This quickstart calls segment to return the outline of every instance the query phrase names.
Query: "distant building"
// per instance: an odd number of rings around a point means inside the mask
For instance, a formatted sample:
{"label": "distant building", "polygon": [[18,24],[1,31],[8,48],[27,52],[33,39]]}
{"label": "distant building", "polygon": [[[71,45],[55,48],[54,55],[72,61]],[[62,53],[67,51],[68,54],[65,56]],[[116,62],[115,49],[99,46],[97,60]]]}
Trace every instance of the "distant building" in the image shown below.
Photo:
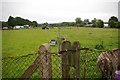
{"label": "distant building", "polygon": [[28,25],[24,25],[24,28],[32,28]]}
{"label": "distant building", "polygon": [[24,26],[15,26],[14,29],[17,29],[24,28]]}
{"label": "distant building", "polygon": [[9,28],[7,27],[2,27],[3,30],[7,30]]}
{"label": "distant building", "polygon": [[109,27],[108,23],[104,23],[104,27]]}
{"label": "distant building", "polygon": [[118,19],[120,22],[120,0],[118,3]]}

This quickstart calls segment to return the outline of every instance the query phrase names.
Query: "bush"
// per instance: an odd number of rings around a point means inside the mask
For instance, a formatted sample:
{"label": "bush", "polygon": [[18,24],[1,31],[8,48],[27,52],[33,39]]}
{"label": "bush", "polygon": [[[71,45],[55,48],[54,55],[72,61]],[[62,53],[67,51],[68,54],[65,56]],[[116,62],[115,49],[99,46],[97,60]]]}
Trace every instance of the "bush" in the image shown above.
{"label": "bush", "polygon": [[102,28],[104,27],[104,22],[102,20],[98,20],[97,23],[97,27]]}
{"label": "bush", "polygon": [[112,20],[109,21],[109,25],[111,28],[115,28],[116,26],[116,22]]}
{"label": "bush", "polygon": [[105,49],[104,45],[103,44],[103,40],[101,44],[97,44],[95,45],[95,49],[101,50]]}
{"label": "bush", "polygon": [[100,44],[97,44],[95,47],[95,49],[102,50],[104,49],[104,46]]}

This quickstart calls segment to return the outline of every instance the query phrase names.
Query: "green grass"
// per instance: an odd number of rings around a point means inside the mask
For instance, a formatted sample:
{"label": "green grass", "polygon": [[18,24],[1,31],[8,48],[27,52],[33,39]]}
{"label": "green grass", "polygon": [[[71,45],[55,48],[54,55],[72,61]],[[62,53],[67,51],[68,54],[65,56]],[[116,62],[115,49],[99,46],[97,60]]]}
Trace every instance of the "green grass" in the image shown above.
{"label": "green grass", "polygon": [[[2,76],[5,78],[19,78],[23,73],[35,59],[36,55],[35,53],[36,53],[38,49],[41,44],[47,43],[52,39],[57,39],[57,28],[55,28],[48,30],[37,29],[39,28],[35,29],[30,29],[12,30],[3,30],[2,33],[2,56],[5,57],[13,57],[15,58],[11,58],[3,59],[3,72]],[[70,28],[62,28],[60,29],[61,33],[61,37],[65,37],[68,40],[72,42],[75,41],[80,41],[81,45],[81,47],[88,47],[94,49],[96,44],[101,44],[102,40],[103,42],[103,46],[106,48],[103,50],[110,50],[118,47],[118,29],[102,28],[72,28],[68,27]],[[86,77],[89,78],[98,78],[101,76],[99,71],[96,66],[96,63],[99,52],[100,51],[97,50],[87,53],[87,64],[86,62],[87,68],[87,73]],[[52,55],[52,72],[53,78],[61,78],[62,74],[61,73],[61,56],[59,57],[55,55]],[[82,50],[80,57],[80,69],[81,77],[83,77],[84,63],[85,56],[83,51]],[[38,78],[39,76],[38,74],[39,70],[37,70],[32,76],[32,78]],[[57,46],[55,46],[50,48],[52,52],[57,52]],[[27,55],[28,54],[35,54],[30,56],[20,58],[19,56]],[[16,59],[17,55],[19,57]]]}
{"label": "green grass", "polygon": [[48,43],[50,40],[51,39],[58,37],[56,35],[56,30],[52,29],[54,30],[48,30],[50,31],[38,29],[26,29],[24,30],[13,30],[3,31],[2,45],[3,57],[10,56],[19,56],[33,53],[37,52],[38,49],[41,44]]}
{"label": "green grass", "polygon": [[[2,31],[2,53],[3,57],[14,56],[19,56],[33,53],[37,52],[38,49],[41,44],[47,43],[51,40],[49,39],[57,39],[57,30],[56,28],[54,29],[47,30],[35,29],[29,29],[13,30],[8,30]],[[82,47],[87,47],[94,48],[96,44],[101,44],[101,41],[105,42],[104,43],[105,49],[110,49],[118,47],[118,29],[102,28],[62,28],[60,29],[61,33],[61,37],[65,37],[67,40],[72,41],[80,41]],[[51,50],[56,51],[56,47],[53,49]]]}

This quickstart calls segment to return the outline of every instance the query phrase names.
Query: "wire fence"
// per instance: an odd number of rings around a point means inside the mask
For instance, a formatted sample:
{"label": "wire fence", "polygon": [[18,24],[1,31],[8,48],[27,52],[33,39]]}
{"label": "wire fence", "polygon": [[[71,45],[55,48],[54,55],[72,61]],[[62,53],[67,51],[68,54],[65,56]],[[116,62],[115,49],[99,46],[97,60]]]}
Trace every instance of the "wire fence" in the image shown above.
{"label": "wire fence", "polygon": [[35,59],[37,56],[37,54],[31,54],[29,55],[17,57],[13,57],[3,58],[2,61],[2,78],[20,78],[20,77],[29,66]]}
{"label": "wire fence", "polygon": [[[38,61],[39,62],[35,63],[34,62],[37,58],[40,55],[36,53],[34,54],[29,54],[25,56],[16,57],[12,57],[4,58],[2,60],[2,77],[3,79],[8,78],[21,78],[21,77],[30,66],[31,64],[32,69],[35,68],[35,69],[30,77],[31,78],[41,78],[41,76],[44,78],[46,78],[42,76],[45,76],[46,74],[44,75],[44,73],[47,73],[50,69],[52,69],[51,72],[51,78],[62,78],[62,54],[55,53],[51,53],[51,65],[52,65],[50,68],[49,64],[44,65],[45,62],[42,63]],[[97,59],[100,52],[101,51],[91,50],[93,51],[88,51],[85,56],[85,51],[80,51],[80,78],[83,79],[84,77],[84,73],[86,73],[86,79],[87,78],[92,78],[92,79],[96,78],[100,78],[101,76],[100,72],[97,67],[96,64]],[[46,62],[48,62],[45,55],[44,57],[43,55],[43,57],[39,57],[41,62],[41,60],[45,60],[46,60]],[[71,68],[70,71],[71,73],[74,72],[74,68]],[[84,70],[85,66],[84,65],[86,62],[86,72]],[[34,64],[40,64],[40,66],[34,66]],[[41,71],[41,68],[45,68],[45,69]],[[48,68],[46,67],[44,66],[48,66]],[[27,73],[28,75],[30,74],[28,73]],[[48,55],[47,57],[49,57]]]}

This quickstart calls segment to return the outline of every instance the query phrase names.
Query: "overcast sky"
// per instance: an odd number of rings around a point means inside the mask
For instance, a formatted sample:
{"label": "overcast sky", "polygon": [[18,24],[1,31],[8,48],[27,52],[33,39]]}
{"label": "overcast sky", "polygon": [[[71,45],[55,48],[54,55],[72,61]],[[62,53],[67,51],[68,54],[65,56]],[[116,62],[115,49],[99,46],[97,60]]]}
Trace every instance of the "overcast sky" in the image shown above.
{"label": "overcast sky", "polygon": [[90,20],[94,18],[103,19],[104,21],[108,21],[108,20],[111,16],[115,16],[118,17],[118,1],[120,1],[120,0],[2,0],[0,4],[2,3],[2,11],[0,8],[0,10],[2,13],[2,18],[0,20],[5,21],[7,21],[9,16],[13,16],[14,17],[18,16],[23,18],[28,19],[32,21],[34,20],[38,22],[38,23],[42,23],[46,22],[51,23],[62,22],[66,21],[67,22],[75,21],[75,18],[78,17],[82,18],[82,20],[86,19],[90,19]]}

